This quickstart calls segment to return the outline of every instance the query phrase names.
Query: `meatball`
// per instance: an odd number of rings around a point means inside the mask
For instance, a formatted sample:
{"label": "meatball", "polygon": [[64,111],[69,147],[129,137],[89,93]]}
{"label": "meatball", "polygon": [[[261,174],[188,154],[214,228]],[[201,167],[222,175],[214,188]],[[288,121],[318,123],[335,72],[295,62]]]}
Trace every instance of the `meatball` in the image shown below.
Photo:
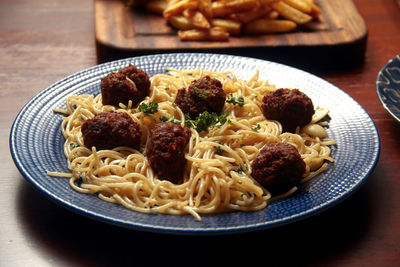
{"label": "meatball", "polygon": [[88,120],[82,125],[81,130],[84,141],[84,145],[88,148],[95,146],[98,150],[105,149],[111,149],[120,146],[128,146],[138,150],[140,146],[141,131],[139,124],[133,121],[131,117],[127,113],[119,112],[104,112],[98,114],[93,118]]}
{"label": "meatball", "polygon": [[182,127],[177,124],[167,122],[163,122],[155,125],[153,129],[150,132],[149,139],[146,151],[146,156],[147,156],[151,167],[160,180],[168,180],[176,184],[182,182],[186,163],[185,154],[185,148],[189,140],[191,133],[190,129]]}
{"label": "meatball", "polygon": [[284,132],[294,132],[297,126],[304,126],[308,124],[311,120],[314,113],[314,107],[311,99],[305,94],[301,92],[297,89],[292,89],[282,88],[277,90],[270,93],[263,98],[262,110],[264,115],[267,119],[280,121]]}
{"label": "meatball", "polygon": [[140,102],[147,96],[149,95],[150,87],[150,81],[149,77],[145,72],[140,69],[133,66],[134,65],[130,65],[116,72],[111,73],[101,79],[101,85],[102,101],[103,105],[110,105],[117,106],[121,103],[127,105],[130,99],[131,100],[134,107]]}
{"label": "meatball", "polygon": [[274,143],[265,146],[256,157],[252,163],[252,177],[273,194],[279,194],[287,191],[300,182],[301,178],[305,171],[305,163],[297,150],[293,145],[282,143]]}
{"label": "meatball", "polygon": [[201,113],[205,111],[214,112],[218,114],[221,113],[225,103],[226,95],[222,88],[222,85],[220,81],[207,75],[199,79],[193,81],[189,86],[188,90],[182,89],[179,90],[176,97],[175,102],[183,112],[189,114],[190,118],[195,118]]}

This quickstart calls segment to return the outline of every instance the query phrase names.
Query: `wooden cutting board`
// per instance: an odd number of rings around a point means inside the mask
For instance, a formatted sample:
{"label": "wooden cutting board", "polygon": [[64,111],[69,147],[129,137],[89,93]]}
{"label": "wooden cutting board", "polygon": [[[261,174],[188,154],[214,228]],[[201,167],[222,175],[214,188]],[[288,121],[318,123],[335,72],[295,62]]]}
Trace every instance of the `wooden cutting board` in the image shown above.
{"label": "wooden cutting board", "polygon": [[334,46],[355,44],[361,48],[365,47],[367,32],[367,28],[362,18],[351,0],[320,0],[316,2],[322,11],[321,20],[310,23],[307,27],[295,32],[257,36],[230,37],[227,42],[209,42],[205,41],[187,42],[180,41],[177,36],[176,31],[167,25],[162,17],[147,13],[140,9],[133,9],[126,6],[121,0],[94,0],[95,33],[97,42],[113,48],[136,51],[141,50],[163,51],[168,50],[224,49],[250,47],[285,47],[308,46]]}

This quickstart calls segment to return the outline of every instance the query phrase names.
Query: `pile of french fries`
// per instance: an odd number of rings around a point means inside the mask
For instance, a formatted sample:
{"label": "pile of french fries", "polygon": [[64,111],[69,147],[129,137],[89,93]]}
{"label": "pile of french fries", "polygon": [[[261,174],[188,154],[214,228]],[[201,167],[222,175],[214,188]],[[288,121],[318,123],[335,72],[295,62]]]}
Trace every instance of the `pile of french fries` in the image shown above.
{"label": "pile of french fries", "polygon": [[294,30],[300,25],[306,24],[319,17],[321,11],[313,0],[155,0],[151,1],[145,1],[146,10],[163,16],[170,25],[178,30],[178,35],[181,41],[227,41],[231,35],[240,35],[244,34],[253,35],[259,35],[275,33],[289,32]]}

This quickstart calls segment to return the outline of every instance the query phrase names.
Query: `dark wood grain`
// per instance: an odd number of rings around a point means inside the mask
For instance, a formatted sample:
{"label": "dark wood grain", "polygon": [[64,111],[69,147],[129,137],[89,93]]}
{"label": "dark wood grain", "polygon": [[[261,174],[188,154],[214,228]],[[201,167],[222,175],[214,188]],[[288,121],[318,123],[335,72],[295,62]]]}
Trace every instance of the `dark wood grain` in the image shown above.
{"label": "dark wood grain", "polygon": [[[381,152],[378,164],[364,185],[350,197],[334,207],[308,219],[278,228],[258,232],[228,236],[193,237],[153,234],[120,228],[92,220],[69,211],[55,204],[32,187],[19,173],[12,161],[8,146],[9,131],[14,118],[25,103],[43,89],[64,77],[87,67],[125,55],[131,55],[127,51],[115,53],[99,45],[95,38],[94,1],[78,0],[18,0],[12,1],[0,0],[0,225],[0,266],[186,266],[190,265],[211,266],[211,259],[216,258],[215,265],[276,266],[397,266],[400,260],[400,124],[385,111],[377,98],[375,83],[379,71],[388,60],[400,53],[400,9],[394,0],[354,0],[355,6],[365,22],[368,30],[368,41],[361,61],[355,65],[349,62],[316,60],[310,64],[303,58],[311,58],[315,51],[315,47],[305,47],[300,50],[294,49],[276,50],[260,53],[249,50],[230,50],[225,52],[238,55],[248,55],[286,63],[314,73],[339,87],[355,99],[369,113],[379,132],[381,144]],[[345,46],[338,50],[327,50],[338,58],[348,52]],[[203,49],[207,52],[215,52],[215,49]],[[305,57],[298,56],[299,50]]]}

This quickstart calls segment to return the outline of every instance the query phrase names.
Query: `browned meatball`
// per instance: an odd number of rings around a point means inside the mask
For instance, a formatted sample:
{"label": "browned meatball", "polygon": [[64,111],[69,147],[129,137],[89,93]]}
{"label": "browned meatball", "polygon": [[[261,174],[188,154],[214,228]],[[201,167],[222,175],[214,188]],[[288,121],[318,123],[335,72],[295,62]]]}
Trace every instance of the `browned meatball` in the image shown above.
{"label": "browned meatball", "polygon": [[126,146],[139,149],[140,143],[141,132],[139,124],[133,121],[131,117],[127,113],[119,112],[105,112],[97,114],[94,118],[88,120],[82,125],[81,130],[83,137],[85,146],[88,148],[95,146],[97,150],[106,149],[111,149],[120,146]]}
{"label": "browned meatball", "polygon": [[273,194],[278,194],[286,192],[294,186],[299,183],[305,171],[305,164],[296,148],[292,145],[283,143],[274,143],[265,146],[256,157],[252,163],[252,177]]}
{"label": "browned meatball", "polygon": [[289,89],[283,88],[272,92],[265,96],[263,100],[262,109],[264,115],[267,119],[280,121],[284,132],[294,132],[297,126],[304,126],[308,124],[311,120],[314,113],[314,107],[311,99],[305,94],[301,92],[297,89]]}
{"label": "browned meatball", "polygon": [[101,79],[101,85],[102,101],[103,105],[110,105],[117,106],[121,103],[127,105],[130,99],[134,107],[140,102],[147,96],[149,95],[150,81],[149,76],[145,72],[140,69],[133,66],[134,65],[130,65],[116,72],[111,73]]}
{"label": "browned meatball", "polygon": [[155,125],[153,129],[150,132],[146,153],[151,167],[160,180],[168,180],[175,184],[179,183],[183,180],[183,176],[186,163],[185,154],[185,149],[191,134],[190,128],[184,128],[177,124],[167,122],[163,122]]}
{"label": "browned meatball", "polygon": [[211,79],[208,75],[201,78],[193,81],[189,86],[188,91],[184,89],[180,89],[177,94],[175,102],[183,112],[188,114],[192,118],[196,118],[201,112],[207,111],[211,113],[214,112],[218,114],[222,111],[225,102],[226,96],[225,92],[223,91],[221,82],[216,79],[212,78]]}

